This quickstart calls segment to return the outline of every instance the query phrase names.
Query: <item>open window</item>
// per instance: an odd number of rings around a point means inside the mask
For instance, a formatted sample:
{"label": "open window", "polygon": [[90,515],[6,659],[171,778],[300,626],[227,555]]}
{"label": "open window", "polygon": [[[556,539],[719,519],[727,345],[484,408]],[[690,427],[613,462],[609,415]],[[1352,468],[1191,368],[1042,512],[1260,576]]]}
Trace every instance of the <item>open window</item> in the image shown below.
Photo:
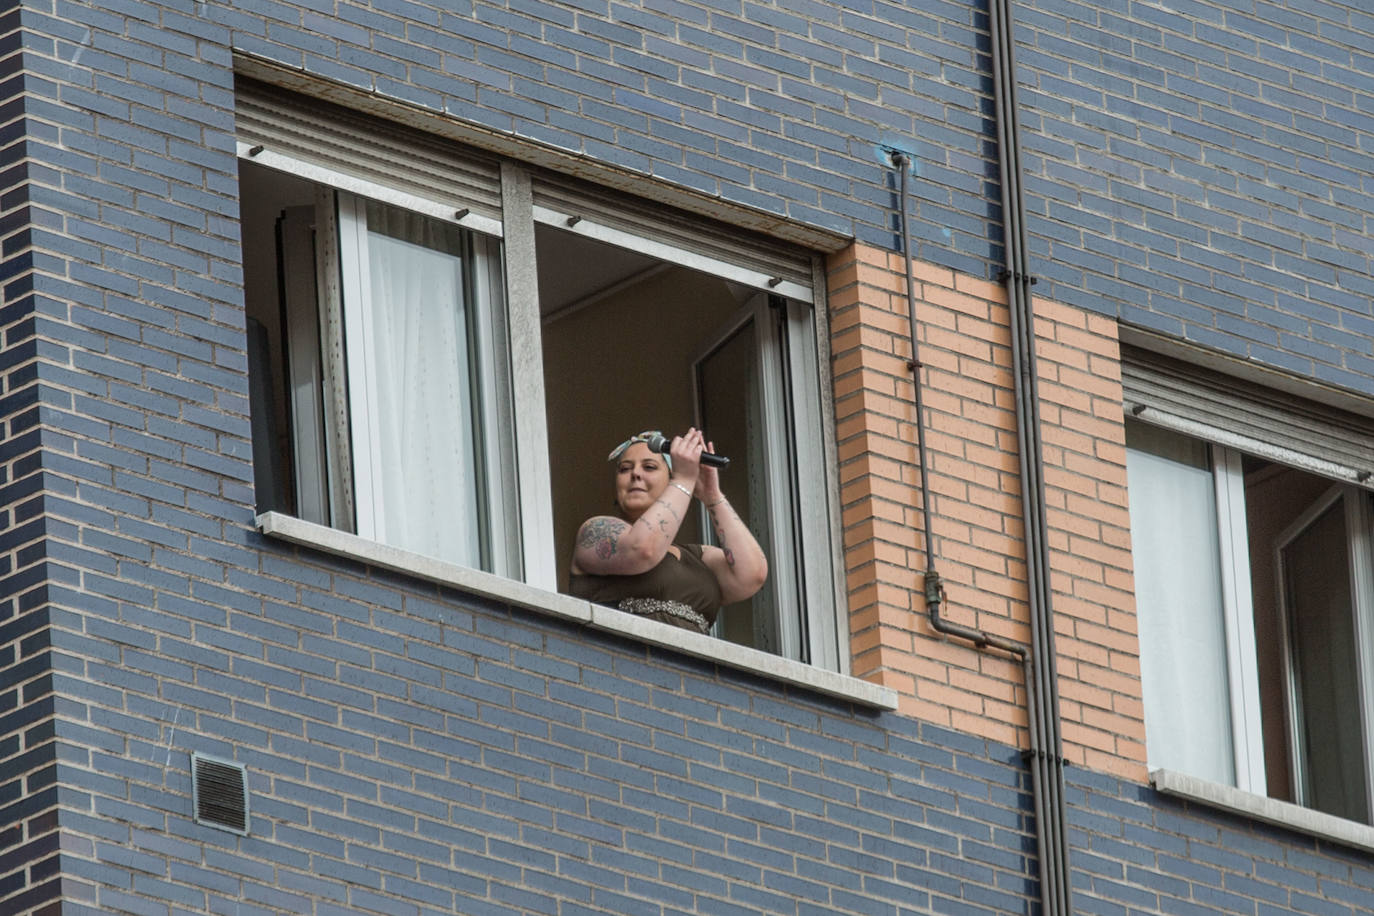
{"label": "open window", "polygon": [[1370,824],[1374,761],[1370,760],[1371,691],[1370,640],[1373,635],[1369,495],[1352,487],[1331,487],[1310,502],[1274,540],[1277,614],[1282,647],[1292,792],[1299,804]]}
{"label": "open window", "polygon": [[[1369,421],[1271,393],[1239,388],[1223,395],[1225,384],[1171,365],[1167,378],[1153,358],[1127,368],[1127,400],[1138,420],[1127,421],[1127,466],[1148,759],[1150,768],[1172,770],[1368,824],[1374,821],[1374,557],[1371,553],[1371,497],[1364,469],[1334,460],[1359,451],[1358,437],[1369,435]],[[1308,446],[1300,451],[1285,444],[1306,436]],[[1157,385],[1172,389],[1166,398],[1153,388]],[[1329,448],[1314,448],[1330,435]]]}
{"label": "open window", "polygon": [[[424,556],[549,588],[565,586],[574,536],[582,520],[610,509],[613,477],[604,455],[630,433],[651,427],[675,434],[696,423],[732,461],[722,483],[771,559],[770,585],[758,598],[721,614],[718,636],[836,670],[844,668],[833,452],[826,450],[821,378],[824,329],[816,319],[815,258],[810,252],[591,185],[474,153],[421,132],[247,82],[239,85],[240,182],[257,506]],[[703,516],[690,519],[679,538],[689,543],[711,537]]]}
{"label": "open window", "polygon": [[[840,665],[828,506],[826,500],[813,306],[808,302],[767,292],[723,274],[709,259],[659,245],[639,234],[579,220],[571,226],[558,211],[542,211],[537,237],[545,385],[547,396],[560,588],[565,586],[573,538],[582,519],[611,510],[613,472],[604,457],[615,444],[639,429],[660,428],[670,434],[697,424],[732,463],[721,473],[722,487],[770,557],[770,580],[752,600],[722,609],[715,635],[746,645],[833,668]],[[680,540],[709,542],[711,535],[703,511],[685,523]]]}

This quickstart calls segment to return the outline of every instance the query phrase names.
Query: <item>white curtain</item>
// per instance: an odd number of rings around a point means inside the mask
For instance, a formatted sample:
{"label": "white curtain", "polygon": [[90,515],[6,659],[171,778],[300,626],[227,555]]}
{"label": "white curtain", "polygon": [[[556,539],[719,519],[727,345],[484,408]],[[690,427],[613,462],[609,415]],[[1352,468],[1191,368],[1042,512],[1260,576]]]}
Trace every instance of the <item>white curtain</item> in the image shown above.
{"label": "white curtain", "polygon": [[1152,427],[1130,423],[1127,438],[1127,466],[1148,766],[1176,771],[1227,785],[1236,785],[1229,690],[1216,500],[1207,444]]}
{"label": "white curtain", "polygon": [[387,544],[466,566],[481,567],[481,493],[472,384],[472,359],[460,232],[425,216],[369,202],[366,209],[368,262],[370,283],[364,307],[370,311],[369,371],[369,406],[376,443],[374,473],[377,536]]}

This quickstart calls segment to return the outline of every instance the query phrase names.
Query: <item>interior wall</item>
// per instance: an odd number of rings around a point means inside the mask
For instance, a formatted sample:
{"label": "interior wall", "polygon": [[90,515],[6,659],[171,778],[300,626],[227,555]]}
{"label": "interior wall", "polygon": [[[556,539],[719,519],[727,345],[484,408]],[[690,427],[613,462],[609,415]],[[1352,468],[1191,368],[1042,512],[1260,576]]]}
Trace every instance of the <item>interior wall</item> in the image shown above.
{"label": "interior wall", "polygon": [[263,265],[265,270],[245,270],[244,282],[245,298],[249,315],[264,323],[274,346],[279,346],[280,318],[278,299],[278,278],[275,273],[276,261],[276,221],[284,208],[294,206],[311,206],[314,202],[314,187],[310,182],[244,161],[240,165],[240,201],[245,265]]}
{"label": "interior wall", "polygon": [[[683,432],[693,423],[692,363],[740,306],[723,280],[681,268],[672,268],[594,303],[547,322],[542,329],[555,533],[560,589],[566,590],[574,537],[582,521],[594,515],[613,514],[613,472],[605,456],[626,437],[646,429],[662,429],[666,435]],[[700,540],[693,521],[681,539]],[[717,450],[729,455],[729,443],[716,442]]]}

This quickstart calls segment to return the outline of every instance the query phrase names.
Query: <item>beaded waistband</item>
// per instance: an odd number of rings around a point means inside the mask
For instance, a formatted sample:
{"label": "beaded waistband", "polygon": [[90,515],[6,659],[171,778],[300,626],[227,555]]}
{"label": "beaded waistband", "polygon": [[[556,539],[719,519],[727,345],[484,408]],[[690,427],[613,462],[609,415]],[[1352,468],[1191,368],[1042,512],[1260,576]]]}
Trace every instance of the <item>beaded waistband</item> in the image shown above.
{"label": "beaded waistband", "polygon": [[710,626],[704,617],[689,605],[675,601],[647,598],[624,598],[618,603],[619,610],[643,616],[662,613],[688,621],[702,633],[709,633]]}

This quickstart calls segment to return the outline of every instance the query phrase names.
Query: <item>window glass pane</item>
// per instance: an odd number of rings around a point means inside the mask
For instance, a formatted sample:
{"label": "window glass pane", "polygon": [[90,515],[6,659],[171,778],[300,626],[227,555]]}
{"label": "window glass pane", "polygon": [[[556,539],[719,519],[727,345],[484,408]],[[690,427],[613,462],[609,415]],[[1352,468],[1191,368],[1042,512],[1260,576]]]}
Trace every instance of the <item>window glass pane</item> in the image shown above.
{"label": "window glass pane", "polygon": [[1215,492],[1207,444],[1143,424],[1127,424],[1127,465],[1148,763],[1153,768],[1166,768],[1234,786],[1235,776]]}
{"label": "window glass pane", "polygon": [[1368,815],[1364,773],[1364,742],[1361,728],[1351,572],[1346,531],[1344,499],[1339,499],[1283,546],[1280,553],[1291,651],[1295,720],[1302,785],[1300,796],[1304,804],[1330,814],[1365,821]]}
{"label": "window glass pane", "polygon": [[353,407],[370,411],[376,537],[391,545],[459,564],[486,568],[482,519],[485,511],[474,383],[475,366],[465,236],[457,227],[386,205],[370,202],[366,205],[368,278],[362,309],[366,312],[367,404]]}
{"label": "window glass pane", "polygon": [[[703,427],[723,452],[722,443],[729,443],[731,466],[721,474],[733,507],[748,524],[769,558],[776,558],[768,508],[762,402],[758,373],[755,322],[751,319],[697,365]],[[717,633],[731,641],[772,652],[782,651],[778,626],[775,576],[770,577],[752,599],[722,608]]]}
{"label": "window glass pane", "polygon": [[[314,238],[318,231],[332,231],[332,224],[317,228],[315,206],[295,206],[284,208],[276,224],[281,265],[282,327],[285,334],[285,378],[289,409],[297,513],[301,518],[322,524],[340,523],[351,527],[353,519],[344,511],[334,518],[327,447],[330,439],[325,429],[325,409],[319,293],[316,284],[317,253]],[[340,500],[341,510],[349,503]]]}
{"label": "window glass pane", "polygon": [[1258,688],[1262,717],[1265,782],[1269,796],[1298,804],[1300,795],[1292,763],[1295,753],[1290,720],[1292,711],[1289,648],[1278,560],[1280,544],[1286,543],[1302,516],[1330,490],[1331,482],[1299,470],[1250,456],[1244,460],[1245,486],[1245,513],[1250,553],[1256,560],[1250,567]]}
{"label": "window glass pane", "polygon": [[340,435],[326,423],[332,390],[323,355],[328,347],[321,337],[325,294],[317,285],[322,263],[338,273],[334,228],[332,194],[326,197],[317,184],[247,162],[240,165],[244,285],[249,330],[249,365],[254,435],[255,475],[259,511],[283,511],[312,522],[353,530],[352,501],[341,482],[347,479],[347,449]]}
{"label": "window glass pane", "polygon": [[284,450],[279,447],[282,438],[278,426],[270,366],[272,357],[267,330],[259,319],[250,316],[246,320],[250,405],[253,428],[253,455],[256,508],[258,512],[280,511],[288,509],[282,455]]}

